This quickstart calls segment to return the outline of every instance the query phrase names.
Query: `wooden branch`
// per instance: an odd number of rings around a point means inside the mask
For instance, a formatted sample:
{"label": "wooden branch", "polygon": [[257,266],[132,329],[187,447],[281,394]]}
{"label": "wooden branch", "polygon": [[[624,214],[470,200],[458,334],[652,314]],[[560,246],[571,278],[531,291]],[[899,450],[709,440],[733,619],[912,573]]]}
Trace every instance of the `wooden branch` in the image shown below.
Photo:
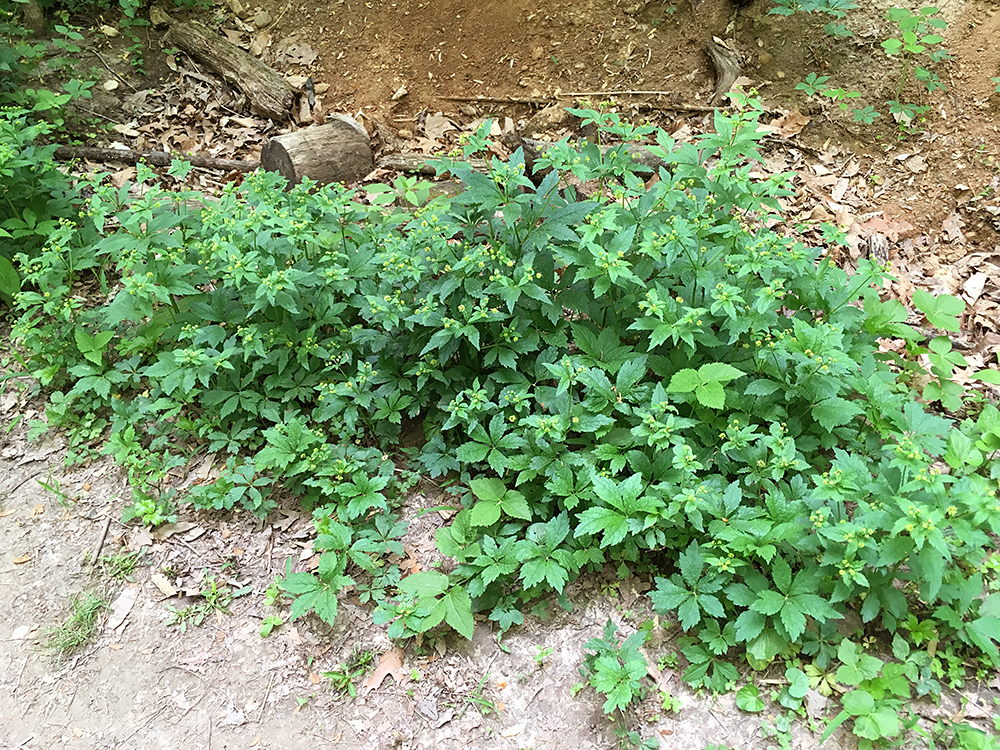
{"label": "wooden branch", "polygon": [[[378,161],[375,167],[396,170],[404,172],[415,172],[429,176],[434,176],[438,173],[428,162],[442,157],[431,155],[409,153],[385,154]],[[469,159],[466,163],[472,171],[485,173],[487,169],[486,161],[482,159]]]}
{"label": "wooden branch", "polygon": [[175,45],[201,61],[231,85],[247,96],[253,111],[261,116],[280,122],[287,119],[297,90],[277,73],[249,54],[217,35],[204,25],[194,22],[174,22],[164,38],[166,45]]}
{"label": "wooden branch", "polygon": [[160,151],[137,151],[124,149],[91,147],[60,146],[56,149],[55,156],[59,160],[87,159],[93,161],[133,164],[144,161],[157,166],[169,166],[173,159],[185,161],[196,167],[229,171],[249,172],[255,170],[260,164],[255,161],[245,161],[222,159],[192,155],[175,155]]}
{"label": "wooden branch", "polygon": [[548,105],[558,100],[556,97],[529,98],[511,97],[470,96],[442,96],[438,98],[446,101],[467,102],[474,103],[476,102],[489,103]]}

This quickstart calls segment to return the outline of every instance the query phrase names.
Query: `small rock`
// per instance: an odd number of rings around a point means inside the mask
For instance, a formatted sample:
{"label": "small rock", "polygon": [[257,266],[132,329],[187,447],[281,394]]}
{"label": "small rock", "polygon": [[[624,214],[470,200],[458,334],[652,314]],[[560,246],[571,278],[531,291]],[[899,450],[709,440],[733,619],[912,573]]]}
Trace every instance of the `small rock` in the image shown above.
{"label": "small rock", "polygon": [[573,117],[562,107],[558,105],[551,105],[540,110],[531,118],[522,131],[526,137],[534,138],[545,131],[557,129],[568,126],[572,123]]}
{"label": "small rock", "polygon": [[119,36],[119,31],[115,28],[105,24],[100,26],[99,29],[102,34],[109,38],[113,38]]}
{"label": "small rock", "polygon": [[759,65],[764,66],[771,62],[774,56],[768,52],[764,51],[760,53],[758,60]]}
{"label": "small rock", "polygon": [[169,25],[171,21],[170,16],[163,9],[155,5],[149,7],[149,16],[151,25],[158,28]]}
{"label": "small rock", "polygon": [[253,17],[253,23],[256,28],[261,29],[271,24],[272,18],[270,14],[265,10],[260,10],[255,13]]}
{"label": "small rock", "polygon": [[404,140],[408,140],[413,138],[413,134],[412,131],[405,129],[401,129],[397,131],[397,135]]}
{"label": "small rock", "polygon": [[537,60],[542,58],[544,54],[544,48],[540,46],[537,46],[532,49],[531,55],[533,59]]}
{"label": "small rock", "polygon": [[117,89],[120,85],[118,81],[113,79],[109,79],[101,87],[106,91],[113,91]]}

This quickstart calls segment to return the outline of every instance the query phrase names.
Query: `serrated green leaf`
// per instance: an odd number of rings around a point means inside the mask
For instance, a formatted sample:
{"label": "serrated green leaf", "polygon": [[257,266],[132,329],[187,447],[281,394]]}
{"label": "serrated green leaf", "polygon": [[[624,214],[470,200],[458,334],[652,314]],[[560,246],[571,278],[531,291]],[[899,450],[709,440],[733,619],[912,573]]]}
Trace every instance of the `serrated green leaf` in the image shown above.
{"label": "serrated green leaf", "polygon": [[701,366],[698,371],[698,375],[704,384],[710,381],[725,382],[740,378],[746,374],[741,370],[731,365],[721,362],[713,362]]}
{"label": "serrated green leaf", "polygon": [[725,405],[725,391],[721,383],[715,381],[711,381],[698,386],[695,390],[695,395],[698,401],[704,406],[714,409],[723,409]]}
{"label": "serrated green leaf", "polygon": [[781,594],[772,590],[766,590],[758,593],[758,599],[753,603],[752,608],[755,611],[765,615],[773,615],[779,612],[785,604],[785,597]]}
{"label": "serrated green leaf", "polygon": [[485,459],[490,450],[490,446],[486,444],[471,441],[463,444],[456,451],[456,457],[460,462],[468,464],[471,463],[479,463]]}
{"label": "serrated green leaf", "polygon": [[446,610],[444,621],[456,631],[467,639],[472,639],[474,632],[474,620],[471,608],[471,600],[467,591],[462,586],[453,586],[443,598]]}
{"label": "serrated green leaf", "polygon": [[532,517],[531,509],[524,495],[517,491],[509,489],[500,504],[501,509],[508,515],[512,517],[530,521]]}
{"label": "serrated green leaf", "polygon": [[506,487],[501,479],[489,477],[491,478],[477,478],[470,481],[469,486],[474,495],[481,500],[493,502],[499,505],[503,496],[507,492]]}
{"label": "serrated green leaf", "polygon": [[480,500],[469,510],[469,522],[471,526],[490,526],[499,520],[501,513],[501,509],[500,505],[493,501]]}
{"label": "serrated green leaf", "polygon": [[701,575],[704,565],[703,558],[697,543],[692,543],[679,555],[678,564],[682,577],[687,584],[692,587],[696,584]]}
{"label": "serrated green leaf", "polygon": [[674,373],[667,387],[667,391],[671,393],[682,393],[692,391],[702,383],[697,371],[687,368]]}
{"label": "serrated green leaf", "polygon": [[863,410],[855,403],[838,397],[829,397],[812,406],[811,413],[814,419],[828,432],[833,431],[836,427],[847,424],[856,416],[862,414]]}

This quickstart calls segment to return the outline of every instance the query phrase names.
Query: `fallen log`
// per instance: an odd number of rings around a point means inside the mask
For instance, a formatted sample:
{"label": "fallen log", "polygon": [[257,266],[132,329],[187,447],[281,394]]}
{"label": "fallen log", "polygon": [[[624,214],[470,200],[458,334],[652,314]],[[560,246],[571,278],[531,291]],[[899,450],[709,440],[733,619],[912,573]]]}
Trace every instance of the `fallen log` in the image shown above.
{"label": "fallen log", "polygon": [[134,164],[143,161],[156,166],[169,166],[174,159],[185,161],[196,167],[229,171],[249,172],[254,170],[259,166],[259,162],[222,159],[192,155],[176,155],[161,151],[139,151],[101,147],[59,146],[55,152],[55,158],[62,160],[83,159],[102,162],[116,162]]}
{"label": "fallen log", "polygon": [[[440,156],[412,153],[394,153],[381,156],[376,165],[379,168],[391,169],[403,172],[413,172],[428,176],[436,176],[437,172],[430,162],[441,158]],[[487,169],[486,161],[482,159],[470,159],[463,162],[473,171],[485,173]]]}
{"label": "fallen log", "polygon": [[165,37],[165,44],[176,46],[199,60],[246,96],[254,113],[278,122],[287,120],[297,90],[276,72],[249,54],[214,33],[207,27],[196,22],[173,22]]}
{"label": "fallen log", "polygon": [[331,119],[324,125],[310,127],[271,138],[263,147],[261,155],[261,166],[266,170],[279,173],[294,184],[306,176],[322,185],[334,182],[353,182],[361,179],[375,168],[369,136],[362,126],[351,118],[341,115],[327,115]]}

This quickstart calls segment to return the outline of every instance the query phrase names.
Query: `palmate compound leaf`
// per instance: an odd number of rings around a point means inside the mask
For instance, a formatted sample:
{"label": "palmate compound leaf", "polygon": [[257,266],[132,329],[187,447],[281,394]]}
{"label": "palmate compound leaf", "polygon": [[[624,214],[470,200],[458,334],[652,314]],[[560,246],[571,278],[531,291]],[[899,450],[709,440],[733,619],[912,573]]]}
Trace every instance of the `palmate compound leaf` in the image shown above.
{"label": "palmate compound leaf", "polygon": [[[334,623],[338,609],[337,593],[342,586],[339,580],[331,584],[321,580],[312,574],[302,572],[290,574],[281,584],[281,588],[285,591],[296,596],[290,608],[290,615],[293,620],[311,610],[315,611],[318,617],[329,625]],[[354,582],[345,576],[341,576],[349,582]]]}

